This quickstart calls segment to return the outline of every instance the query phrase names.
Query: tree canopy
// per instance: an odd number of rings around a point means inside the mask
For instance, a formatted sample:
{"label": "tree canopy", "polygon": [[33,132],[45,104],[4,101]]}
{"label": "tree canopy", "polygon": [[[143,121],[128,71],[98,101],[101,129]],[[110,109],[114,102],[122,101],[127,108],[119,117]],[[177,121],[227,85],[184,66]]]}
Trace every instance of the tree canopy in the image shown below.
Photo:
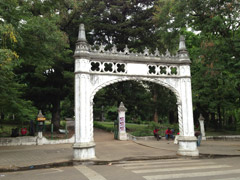
{"label": "tree canopy", "polygon": [[[240,121],[240,34],[239,23],[240,15],[239,0],[207,0],[203,2],[199,0],[118,0],[114,1],[104,0],[90,0],[86,1],[66,0],[59,1],[55,0],[1,0],[0,6],[0,110],[2,117],[13,114],[20,119],[31,120],[37,113],[37,109],[41,109],[53,122],[57,130],[60,125],[60,119],[67,116],[73,116],[73,90],[74,64],[73,53],[76,43],[79,23],[85,23],[88,42],[92,45],[99,46],[102,42],[109,50],[115,43],[121,51],[127,44],[131,51],[143,51],[146,46],[153,49],[157,48],[164,54],[167,48],[172,54],[176,52],[180,33],[186,36],[186,43],[192,63],[191,69],[192,79],[194,115],[196,121],[201,112],[206,119],[207,125],[216,128],[237,128]],[[122,100],[128,109],[129,121],[162,121],[177,122],[175,98],[171,91],[160,86],[146,82],[130,82],[119,83],[106,87],[97,93],[94,100],[94,109],[95,117],[100,117],[103,110],[106,117],[113,120],[110,112],[116,112],[116,108]]]}

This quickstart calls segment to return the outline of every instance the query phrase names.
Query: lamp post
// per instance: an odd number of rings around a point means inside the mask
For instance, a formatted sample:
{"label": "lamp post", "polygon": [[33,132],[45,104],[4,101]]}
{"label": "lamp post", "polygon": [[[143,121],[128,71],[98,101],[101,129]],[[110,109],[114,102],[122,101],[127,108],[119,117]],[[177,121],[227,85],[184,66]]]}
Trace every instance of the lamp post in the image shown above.
{"label": "lamp post", "polygon": [[46,119],[42,113],[40,109],[37,117],[38,127],[38,134],[37,141],[37,145],[43,145],[42,138],[43,137],[42,134],[43,129],[44,125],[44,122]]}

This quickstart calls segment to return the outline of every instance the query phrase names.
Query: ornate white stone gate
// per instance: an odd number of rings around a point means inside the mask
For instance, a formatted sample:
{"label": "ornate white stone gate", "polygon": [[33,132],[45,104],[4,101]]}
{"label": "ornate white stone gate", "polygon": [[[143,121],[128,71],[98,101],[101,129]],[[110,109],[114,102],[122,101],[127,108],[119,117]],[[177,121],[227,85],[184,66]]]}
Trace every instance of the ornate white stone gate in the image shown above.
{"label": "ornate white stone gate", "polygon": [[154,54],[150,54],[149,49],[145,48],[144,53],[131,53],[126,45],[126,47],[123,52],[117,50],[116,46],[113,46],[112,51],[105,51],[102,44],[98,50],[94,49],[87,43],[85,33],[84,25],[81,23],[79,30],[78,38],[74,55],[75,59],[75,142],[73,146],[74,154],[74,159],[79,160],[95,158],[95,145],[93,137],[93,99],[98,90],[111,84],[119,82],[132,80],[139,81],[149,81],[163,86],[173,91],[177,99],[179,128],[180,135],[179,140],[179,148],[176,154],[187,156],[198,156],[199,154],[196,144],[196,139],[194,135],[194,130],[192,104],[191,77],[190,72],[190,61],[185,44],[185,38],[181,35],[180,40],[178,54],[173,56],[167,51],[165,55],[161,55],[157,48]]}

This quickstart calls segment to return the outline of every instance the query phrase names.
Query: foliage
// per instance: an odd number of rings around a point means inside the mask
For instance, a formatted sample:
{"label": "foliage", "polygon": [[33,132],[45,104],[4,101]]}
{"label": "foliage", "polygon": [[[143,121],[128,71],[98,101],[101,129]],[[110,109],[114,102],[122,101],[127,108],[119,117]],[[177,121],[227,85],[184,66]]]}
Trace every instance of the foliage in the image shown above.
{"label": "foliage", "polygon": [[13,69],[19,66],[19,56],[16,52],[14,48],[17,43],[17,33],[12,25],[4,23],[0,23],[0,37],[1,41],[0,50],[0,100],[1,98],[0,105],[0,112],[3,117],[3,115],[14,114],[17,121],[24,121],[32,119],[35,117],[36,109],[32,106],[32,102],[26,100],[22,98],[23,91],[25,86],[17,81],[16,75]]}
{"label": "foliage", "polygon": [[[151,122],[148,124],[142,124],[126,123],[126,128],[127,132],[133,135],[134,136],[153,136],[153,131],[155,128],[156,127],[160,130],[159,133],[162,136],[166,135],[165,134],[165,130],[168,128],[174,129],[175,131],[175,135],[178,131],[178,124],[160,124],[155,122]],[[94,126],[95,128],[99,128],[109,132],[114,132],[114,123],[112,122],[102,122],[94,121]]]}
{"label": "foliage", "polygon": [[232,112],[239,110],[239,99],[240,95],[239,86],[239,62],[240,58],[239,53],[239,44],[236,38],[239,38],[239,1],[227,0],[228,1],[212,0],[208,0],[203,3],[199,0],[169,0],[159,0],[155,8],[156,10],[154,19],[160,28],[158,33],[162,35],[162,39],[168,40],[168,36],[172,38],[171,42],[175,41],[179,33],[185,34],[186,36],[187,47],[192,61],[192,79],[194,110],[195,118],[196,120],[201,112],[206,119],[206,124],[217,129],[228,126],[228,124],[232,124],[236,127],[236,120],[238,115]]}
{"label": "foliage", "polygon": [[94,121],[94,127],[105,130],[106,131],[110,132],[114,132],[114,127],[113,122],[103,122],[105,123],[101,122]]}
{"label": "foliage", "polygon": [[[203,2],[199,0],[156,0],[136,1],[130,0],[126,1],[120,0],[113,1],[101,0],[78,1],[74,0],[49,0],[45,1],[35,0],[0,0],[0,106],[1,120],[13,114],[15,115],[15,120],[22,121],[34,119],[37,113],[37,109],[42,109],[45,115],[50,118],[58,129],[61,117],[72,117],[74,113],[73,79],[74,75],[74,61],[72,57],[75,46],[79,23],[85,23],[88,42],[92,45],[99,46],[102,42],[109,50],[115,43],[120,51],[124,49],[126,43],[132,52],[141,51],[147,46],[153,50],[157,47],[163,55],[167,49],[172,53],[176,53],[180,33],[186,36],[186,43],[192,63],[191,69],[193,94],[194,118],[196,122],[201,112],[205,118],[207,127],[234,129],[239,128],[240,120],[240,40],[239,18],[240,14],[239,0],[207,0]],[[126,122],[143,123],[152,121],[175,124],[177,120],[176,97],[171,91],[161,86],[141,81],[128,81],[108,86],[102,89],[94,97],[94,119],[102,120],[103,114],[107,121],[111,121],[117,118],[117,108],[122,100],[128,110],[126,114]]]}
{"label": "foliage", "polygon": [[150,45],[153,44],[154,40],[153,32],[155,28],[152,21],[153,13],[153,6],[156,0],[135,1],[131,0],[127,1],[119,0],[111,1],[105,0],[101,1],[95,0],[85,1],[84,9],[81,15],[81,21],[87,25],[87,31],[91,32],[91,36],[88,36],[89,42],[92,44],[98,44],[103,43],[109,48],[116,44],[118,48],[122,50],[126,44],[133,49],[143,50],[146,44]]}
{"label": "foliage", "polygon": [[[135,82],[137,81],[129,81],[127,82],[117,83],[106,87],[102,89],[95,95],[94,102],[94,111],[95,119],[101,119],[102,112],[107,121],[112,121],[116,119],[118,115],[117,112],[117,107],[119,106],[120,102],[124,102],[124,104],[127,109],[126,117],[126,121],[130,123],[141,123],[144,121],[152,121],[155,110],[156,109],[161,116],[159,117],[159,121],[163,122],[167,120],[170,112],[172,111],[176,111],[176,99],[172,92],[163,87],[159,85],[153,85],[152,83],[148,83],[143,81]],[[158,101],[156,102],[153,101],[154,88],[157,88],[158,96]]]}

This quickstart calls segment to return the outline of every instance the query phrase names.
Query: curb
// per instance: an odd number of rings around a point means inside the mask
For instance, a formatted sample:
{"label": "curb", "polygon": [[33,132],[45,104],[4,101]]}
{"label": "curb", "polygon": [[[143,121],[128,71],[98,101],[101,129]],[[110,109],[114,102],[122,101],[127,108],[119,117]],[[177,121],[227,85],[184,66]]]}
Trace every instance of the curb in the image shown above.
{"label": "curb", "polygon": [[240,155],[231,155],[211,154],[204,154],[200,153],[199,156],[200,157],[185,157],[176,155],[170,156],[153,156],[133,157],[128,157],[117,160],[72,160],[55,163],[51,163],[45,164],[36,165],[20,167],[0,168],[0,173],[5,172],[9,172],[24,171],[40,169],[46,169],[60,167],[74,166],[81,165],[104,165],[121,164],[127,161],[133,161],[150,160],[154,160],[173,159],[178,159],[182,158],[191,159],[211,159],[229,157],[240,157]]}
{"label": "curb", "polygon": [[182,157],[177,155],[175,156],[152,156],[134,157],[127,157],[117,160],[76,160],[72,160],[55,163],[50,163],[37,165],[18,167],[14,166],[12,167],[0,168],[0,172],[8,172],[23,171],[40,169],[44,169],[60,167],[72,166],[79,165],[90,165],[88,164],[95,165],[107,165],[111,163],[112,164],[119,164],[126,161],[133,161],[150,160],[169,159],[176,159]]}

